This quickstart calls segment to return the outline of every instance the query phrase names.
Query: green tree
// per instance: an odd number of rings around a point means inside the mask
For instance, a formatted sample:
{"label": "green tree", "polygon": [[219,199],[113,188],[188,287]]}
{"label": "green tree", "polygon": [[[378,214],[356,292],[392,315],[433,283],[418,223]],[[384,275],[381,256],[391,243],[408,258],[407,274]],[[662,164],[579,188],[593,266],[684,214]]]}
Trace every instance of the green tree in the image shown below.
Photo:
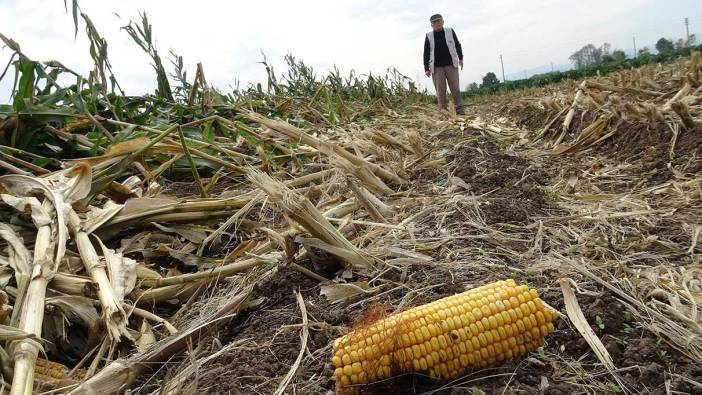
{"label": "green tree", "polygon": [[486,87],[496,85],[500,83],[500,82],[495,73],[493,72],[488,72],[482,79],[482,87]]}
{"label": "green tree", "polygon": [[696,38],[696,34],[690,34],[689,39],[687,45],[690,46],[695,45],[697,41]]}
{"label": "green tree", "polygon": [[626,53],[622,50],[617,49],[612,52],[611,56],[614,61],[619,62],[624,61],[626,58]]}
{"label": "green tree", "polygon": [[638,50],[638,56],[649,55],[651,54],[650,49],[646,46]]}
{"label": "green tree", "polygon": [[467,85],[466,90],[469,91],[473,91],[479,89],[479,87],[477,83],[475,82],[471,82],[471,83]]}
{"label": "green tree", "polygon": [[598,48],[592,44],[588,44],[584,46],[579,50],[573,53],[569,58],[569,59],[577,69],[587,67],[606,61],[611,61],[610,51],[611,47],[610,43],[605,43]]}
{"label": "green tree", "polygon": [[677,40],[675,44],[675,49],[678,50],[685,48],[687,45],[685,41],[681,38]]}
{"label": "green tree", "polygon": [[660,53],[669,53],[674,51],[675,47],[673,41],[662,37],[657,42],[655,46],[656,50]]}

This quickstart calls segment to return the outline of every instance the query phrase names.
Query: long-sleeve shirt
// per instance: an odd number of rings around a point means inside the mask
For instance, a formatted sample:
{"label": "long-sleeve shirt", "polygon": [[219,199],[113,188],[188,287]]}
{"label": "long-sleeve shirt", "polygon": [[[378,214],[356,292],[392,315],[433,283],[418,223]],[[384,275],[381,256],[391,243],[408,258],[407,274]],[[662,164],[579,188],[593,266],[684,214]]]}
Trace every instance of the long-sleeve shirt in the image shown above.
{"label": "long-sleeve shirt", "polygon": [[[434,66],[439,67],[453,65],[453,62],[446,41],[444,28],[440,32],[433,31],[435,44],[434,55]],[[425,36],[424,51],[424,65],[425,71],[429,71],[430,51],[430,43],[428,37]],[[457,52],[458,54],[459,60],[463,60],[462,48],[454,29],[450,29],[452,30]]]}

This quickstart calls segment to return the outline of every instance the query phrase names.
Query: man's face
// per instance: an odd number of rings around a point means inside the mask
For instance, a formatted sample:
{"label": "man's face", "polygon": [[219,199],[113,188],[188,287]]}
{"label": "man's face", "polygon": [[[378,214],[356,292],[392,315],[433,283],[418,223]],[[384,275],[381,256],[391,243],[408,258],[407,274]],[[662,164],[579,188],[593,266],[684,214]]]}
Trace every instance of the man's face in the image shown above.
{"label": "man's face", "polygon": [[443,29],[444,23],[443,19],[439,19],[441,20],[431,22],[431,25],[434,31],[440,31]]}

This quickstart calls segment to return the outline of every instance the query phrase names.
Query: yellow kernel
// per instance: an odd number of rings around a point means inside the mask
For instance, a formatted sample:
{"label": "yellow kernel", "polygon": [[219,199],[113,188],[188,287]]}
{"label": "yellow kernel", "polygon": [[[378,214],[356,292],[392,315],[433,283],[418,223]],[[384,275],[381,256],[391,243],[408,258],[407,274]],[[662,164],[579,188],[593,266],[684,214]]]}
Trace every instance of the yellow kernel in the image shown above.
{"label": "yellow kernel", "polygon": [[465,367],[469,365],[469,360],[467,355],[463,354],[459,357],[459,360],[462,367]]}
{"label": "yellow kernel", "polygon": [[481,362],[487,360],[490,356],[488,352],[487,347],[484,347],[480,349]]}
{"label": "yellow kernel", "polygon": [[430,342],[433,350],[437,350],[441,349],[441,347],[437,338],[438,337],[432,337]]}
{"label": "yellow kernel", "polygon": [[490,327],[491,329],[495,329],[498,327],[498,323],[497,319],[495,315],[488,317],[489,328]]}
{"label": "yellow kernel", "polygon": [[538,311],[542,311],[544,310],[544,306],[543,302],[540,298],[536,297],[533,301],[537,310]]}
{"label": "yellow kernel", "polygon": [[421,350],[419,346],[417,345],[413,345],[412,348],[415,359],[416,357],[417,359],[421,357]]}
{"label": "yellow kernel", "polygon": [[468,333],[465,328],[460,328],[458,331],[460,340],[463,341],[464,341],[468,338],[470,331],[468,328]]}
{"label": "yellow kernel", "polygon": [[538,322],[535,316],[533,314],[529,316],[529,321],[531,322],[531,326],[533,327],[538,326]]}
{"label": "yellow kernel", "polygon": [[479,359],[479,353],[477,350],[467,355],[469,365],[475,365]]}
{"label": "yellow kernel", "polygon": [[[494,358],[496,354],[495,350],[494,345],[490,344],[492,345],[488,345],[486,349],[487,349],[489,357],[492,358]],[[494,361],[493,362],[494,364]]]}
{"label": "yellow kernel", "polygon": [[472,311],[473,316],[475,317],[476,321],[482,318],[483,315],[480,309],[478,308],[474,308]]}
{"label": "yellow kernel", "polygon": [[543,325],[546,321],[546,320],[542,311],[537,311],[535,315],[537,320],[537,322],[539,325]]}
{"label": "yellow kernel", "polygon": [[500,313],[500,315],[502,318],[504,324],[508,324],[511,323],[511,317],[508,311],[504,311]]}
{"label": "yellow kernel", "polygon": [[346,365],[343,367],[343,371],[344,375],[349,376],[354,373],[351,365]]}
{"label": "yellow kernel", "polygon": [[446,363],[441,363],[439,366],[442,377],[447,377],[449,376],[449,372],[448,372]]}
{"label": "yellow kernel", "polygon": [[[526,330],[529,330],[534,326],[532,322],[529,318],[529,316],[522,318],[522,322],[524,323],[524,328],[525,326]],[[535,322],[535,319],[534,320]]]}
{"label": "yellow kernel", "polygon": [[422,371],[426,371],[428,369],[428,365],[426,359],[427,358],[421,358],[419,362],[420,368]]}
{"label": "yellow kernel", "polygon": [[383,377],[388,378],[390,377],[391,371],[390,367],[388,366],[382,366],[381,369],[383,376]]}
{"label": "yellow kernel", "polygon": [[445,335],[439,335],[438,337],[438,341],[441,348],[443,349],[447,347],[447,342],[445,337],[443,336]]}
{"label": "yellow kernel", "polygon": [[489,307],[489,306],[484,304],[481,308],[481,310],[483,317],[487,317],[487,316],[491,315],[491,311]]}
{"label": "yellow kernel", "polygon": [[443,321],[441,321],[441,330],[444,334],[445,333],[451,330],[456,329],[453,325],[453,320],[449,318],[448,318]]}
{"label": "yellow kernel", "polygon": [[497,314],[499,311],[499,309],[494,301],[489,304],[489,308],[492,315]]}
{"label": "yellow kernel", "polygon": [[513,309],[519,307],[520,303],[517,297],[515,296],[511,296],[509,300],[510,308]]}
{"label": "yellow kernel", "polygon": [[448,359],[448,355],[446,351],[447,350],[441,349],[438,353],[439,357],[439,361],[445,361]]}
{"label": "yellow kernel", "polygon": [[478,350],[481,346],[480,342],[477,336],[474,336],[471,340],[471,342],[473,346],[474,350]]}
{"label": "yellow kernel", "polygon": [[353,360],[352,362],[350,355],[349,357],[349,354],[344,354],[342,357],[342,361],[344,365],[348,365],[352,364]]}
{"label": "yellow kernel", "polygon": [[532,301],[528,301],[527,304],[527,306],[532,314],[535,314],[537,311],[536,304]]}
{"label": "yellow kernel", "polygon": [[404,362],[406,358],[405,359],[405,354],[404,349],[402,349],[393,353],[393,361],[400,364]]}
{"label": "yellow kernel", "polygon": [[425,325],[426,326],[422,326],[421,331],[422,337],[425,341],[431,338],[432,336],[427,326]]}
{"label": "yellow kernel", "polygon": [[470,340],[463,343],[461,344],[464,344],[466,349],[466,353],[470,353],[474,351],[472,340],[471,342]]}
{"label": "yellow kernel", "polygon": [[431,345],[431,341],[428,340],[427,342],[421,343],[424,347],[427,353],[431,353],[433,350],[433,346]]}
{"label": "yellow kernel", "polygon": [[340,377],[340,381],[342,386],[347,386],[351,384],[349,376],[344,375]]}
{"label": "yellow kernel", "polygon": [[342,366],[342,360],[339,356],[335,356],[332,358],[332,362],[335,367],[338,368]]}
{"label": "yellow kernel", "polygon": [[487,339],[484,333],[480,333],[478,336],[478,339],[481,347],[485,347],[487,344]]}
{"label": "yellow kernel", "polygon": [[495,340],[491,331],[487,331],[483,333],[486,339],[487,343],[487,344],[491,344]]}
{"label": "yellow kernel", "polygon": [[520,314],[522,312],[517,309],[510,309],[508,312],[510,316],[510,322],[514,322],[521,318],[518,314],[517,312],[518,310]]}
{"label": "yellow kernel", "polygon": [[352,366],[353,373],[357,374],[361,372],[362,371],[362,367],[360,362],[354,362]]}
{"label": "yellow kernel", "polygon": [[449,373],[449,377],[452,377],[454,373],[453,373],[456,369],[456,364],[453,359],[451,359],[446,362],[447,369]]}
{"label": "yellow kernel", "polygon": [[423,356],[428,354],[429,352],[426,348],[424,344],[425,343],[422,343],[418,345],[420,350],[421,355]]}
{"label": "yellow kernel", "polygon": [[478,327],[477,324],[478,323],[473,323],[469,326],[470,332],[471,332],[473,336],[477,336],[480,332]]}
{"label": "yellow kernel", "polygon": [[433,324],[429,324],[428,326],[428,330],[429,330],[431,336],[437,336],[439,333],[439,331],[437,327]]}
{"label": "yellow kernel", "polygon": [[496,323],[496,327],[502,327],[500,326],[504,325],[504,321],[503,317],[501,313],[499,313],[490,318],[494,318],[494,319]]}
{"label": "yellow kernel", "polygon": [[514,333],[514,324],[508,324],[503,327],[507,336],[508,337],[513,335]]}
{"label": "yellow kernel", "polygon": [[507,353],[505,352],[510,349],[510,346],[508,340],[502,340],[500,343],[502,350],[503,353]]}
{"label": "yellow kernel", "polygon": [[358,362],[360,359],[358,352],[359,351],[353,350],[355,351],[351,351],[350,356],[352,362]]}
{"label": "yellow kernel", "polygon": [[479,333],[483,332],[485,330],[485,326],[483,325],[482,321],[477,321],[476,324]]}
{"label": "yellow kernel", "polygon": [[516,348],[517,344],[517,341],[515,337],[511,337],[508,339],[509,345],[509,347],[512,349]]}
{"label": "yellow kernel", "polygon": [[343,368],[336,368],[334,374],[334,375],[337,380],[344,374],[343,372]]}
{"label": "yellow kernel", "polygon": [[543,311],[546,321],[550,322],[553,321],[553,312],[549,309],[547,308],[543,310]]}
{"label": "yellow kernel", "polygon": [[529,307],[528,304],[522,304],[520,307],[520,309],[523,314],[523,315],[527,316],[532,313],[531,312]]}

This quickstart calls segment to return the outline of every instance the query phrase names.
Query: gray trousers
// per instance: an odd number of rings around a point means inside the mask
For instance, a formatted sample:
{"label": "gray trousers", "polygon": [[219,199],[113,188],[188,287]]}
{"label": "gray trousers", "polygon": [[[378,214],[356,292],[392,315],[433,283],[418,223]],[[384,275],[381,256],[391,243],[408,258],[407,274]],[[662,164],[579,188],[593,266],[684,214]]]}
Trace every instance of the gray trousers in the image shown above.
{"label": "gray trousers", "polygon": [[459,69],[451,65],[449,66],[435,67],[434,72],[432,76],[436,91],[439,107],[442,109],[447,109],[447,82],[450,89],[456,109],[462,108],[462,104],[461,99],[459,83]]}

